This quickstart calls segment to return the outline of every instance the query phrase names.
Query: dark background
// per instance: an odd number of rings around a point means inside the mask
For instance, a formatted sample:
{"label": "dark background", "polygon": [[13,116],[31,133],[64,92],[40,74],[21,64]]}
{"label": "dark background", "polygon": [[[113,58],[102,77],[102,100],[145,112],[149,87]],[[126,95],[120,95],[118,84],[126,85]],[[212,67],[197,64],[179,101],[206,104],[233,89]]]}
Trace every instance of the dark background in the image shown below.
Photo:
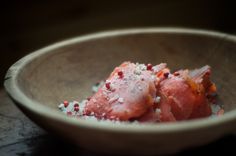
{"label": "dark background", "polygon": [[[236,34],[236,16],[235,5],[228,0],[152,0],[145,0],[141,1],[135,0],[61,0],[54,1],[44,0],[2,0],[0,4],[0,17],[1,21],[0,28],[0,81],[3,82],[5,73],[11,64],[28,53],[47,45],[64,39],[98,31],[122,28],[139,27],[171,26],[197,28],[215,30],[232,34]],[[34,124],[16,108],[7,96],[3,88],[0,88],[0,155],[15,155],[19,156],[30,155],[72,155],[93,156],[98,155],[88,151],[80,149],[61,140],[47,133]],[[209,155],[220,154],[235,155],[234,147],[236,142],[236,135],[230,135],[206,146],[187,150],[178,155],[200,155],[205,154]]]}
{"label": "dark background", "polygon": [[216,30],[229,33],[236,33],[236,27],[235,20],[236,18],[235,5],[228,0],[151,0],[132,0],[59,0],[6,0],[7,1],[2,0],[0,7],[1,30],[0,41],[0,60],[1,64],[0,73],[0,79],[2,80],[9,66],[24,55],[35,50],[54,42],[79,35],[103,30],[133,27],[162,26],[167,26],[190,27]]}

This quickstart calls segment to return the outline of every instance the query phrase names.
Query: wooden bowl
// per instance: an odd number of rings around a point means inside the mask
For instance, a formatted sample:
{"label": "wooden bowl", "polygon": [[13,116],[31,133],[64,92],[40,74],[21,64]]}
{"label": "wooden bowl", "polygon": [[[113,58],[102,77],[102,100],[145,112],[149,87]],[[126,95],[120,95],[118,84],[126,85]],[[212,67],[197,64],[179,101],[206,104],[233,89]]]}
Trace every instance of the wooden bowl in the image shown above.
{"label": "wooden bowl", "polygon": [[[175,28],[143,28],[139,29],[130,29],[104,32],[78,37],[57,43],[32,53],[26,56],[11,66],[6,76],[4,84],[7,91],[10,96],[21,110],[40,126],[87,149],[106,153],[125,154],[134,154],[145,155],[174,153],[189,147],[193,147],[206,144],[225,135],[236,131],[236,71],[236,37],[221,33],[209,31]],[[70,118],[59,112],[57,105],[65,99],[70,101],[75,100],[82,99],[91,94],[91,86],[97,81],[106,78],[115,66],[126,60],[130,60],[136,62],[158,64],[166,61],[171,69],[188,68],[200,67],[206,64],[211,65],[213,73],[212,80],[217,84],[220,102],[224,104],[225,114],[221,117],[200,119],[196,120],[173,123],[149,124],[115,124],[103,122],[89,121]]]}

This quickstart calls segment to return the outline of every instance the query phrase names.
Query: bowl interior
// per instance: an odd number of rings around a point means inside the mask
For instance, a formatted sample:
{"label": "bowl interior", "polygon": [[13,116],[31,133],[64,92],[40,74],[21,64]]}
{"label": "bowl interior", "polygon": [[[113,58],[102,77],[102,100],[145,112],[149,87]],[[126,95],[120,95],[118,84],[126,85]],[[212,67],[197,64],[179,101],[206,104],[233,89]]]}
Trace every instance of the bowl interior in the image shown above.
{"label": "bowl interior", "polygon": [[106,78],[113,68],[125,61],[129,60],[134,62],[158,64],[165,61],[171,69],[176,70],[182,68],[197,68],[207,64],[212,67],[212,79],[217,85],[219,96],[219,102],[224,105],[226,112],[236,108],[236,94],[235,90],[236,86],[236,52],[235,54],[236,47],[235,40],[226,38],[228,36],[217,36],[205,34],[177,32],[166,32],[159,32],[147,33],[143,32],[137,33],[127,33],[96,37],[85,40],[77,40],[62,46],[45,50],[45,53],[36,58],[33,58],[22,70],[18,77],[18,83],[22,91],[30,98],[52,109],[57,109],[57,105],[64,100],[72,101],[73,100],[80,100],[92,94],[91,87],[96,82]]}

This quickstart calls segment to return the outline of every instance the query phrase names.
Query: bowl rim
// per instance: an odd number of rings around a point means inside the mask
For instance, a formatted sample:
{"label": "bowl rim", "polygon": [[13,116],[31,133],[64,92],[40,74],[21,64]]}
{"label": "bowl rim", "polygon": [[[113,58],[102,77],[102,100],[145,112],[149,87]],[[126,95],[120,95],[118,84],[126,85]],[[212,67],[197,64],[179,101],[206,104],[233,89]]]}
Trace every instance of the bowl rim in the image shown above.
{"label": "bowl rim", "polygon": [[[215,127],[224,124],[232,123],[232,122],[236,123],[236,109],[226,113],[222,116],[217,118],[209,118],[199,119],[188,121],[181,121],[174,123],[142,124],[134,124],[126,123],[116,124],[112,124],[109,122],[104,122],[80,120],[68,117],[59,111],[53,110],[44,105],[40,104],[39,102],[32,99],[28,98],[20,88],[17,81],[18,75],[26,65],[32,61],[36,58],[47,53],[53,52],[52,50],[68,45],[84,42],[95,39],[118,36],[126,35],[154,33],[181,34],[198,35],[211,37],[215,37],[223,40],[227,40],[231,41],[236,42],[236,36],[224,33],[209,30],[197,29],[182,28],[176,27],[150,27],[146,28],[134,28],[115,30],[104,31],[76,37],[69,39],[64,40],[50,45],[43,48],[35,51],[25,56],[12,65],[8,70],[5,77],[4,82],[4,87],[8,94],[13,100],[18,105],[38,115],[46,117],[56,121],[63,122],[75,126],[86,128],[99,130],[106,131],[129,133],[159,133],[163,134],[168,133],[175,133],[178,131],[182,131],[197,130],[207,128],[210,126]],[[227,130],[232,131],[232,128]]]}

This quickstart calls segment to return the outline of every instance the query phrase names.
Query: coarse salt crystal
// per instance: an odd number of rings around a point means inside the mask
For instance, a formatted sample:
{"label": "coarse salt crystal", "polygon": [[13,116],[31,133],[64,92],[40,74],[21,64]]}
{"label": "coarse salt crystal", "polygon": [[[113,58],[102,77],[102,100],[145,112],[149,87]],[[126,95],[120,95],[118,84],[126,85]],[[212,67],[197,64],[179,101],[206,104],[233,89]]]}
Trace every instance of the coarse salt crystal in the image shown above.
{"label": "coarse salt crystal", "polygon": [[137,66],[138,69],[143,71],[147,70],[147,69],[146,65],[142,64],[141,64]]}
{"label": "coarse salt crystal", "polygon": [[155,111],[155,113],[160,114],[161,112],[161,110],[157,108]]}
{"label": "coarse salt crystal", "polygon": [[92,90],[95,94],[98,90],[98,86],[92,86]]}
{"label": "coarse salt crystal", "polygon": [[113,83],[111,83],[110,86],[110,90],[113,91],[115,90],[115,87]]}
{"label": "coarse salt crystal", "polygon": [[215,114],[222,108],[220,106],[215,104],[211,104],[210,106],[211,106],[212,113]]}
{"label": "coarse salt crystal", "polygon": [[138,86],[138,88],[141,92],[142,91],[142,87],[140,86]]}
{"label": "coarse salt crystal", "polygon": [[134,74],[139,75],[141,75],[141,71],[139,69],[135,69],[134,72]]}
{"label": "coarse salt crystal", "polygon": [[141,75],[142,71],[144,71],[148,68],[143,64],[139,64],[137,65],[136,66],[136,67],[134,71],[134,74],[139,75]]}
{"label": "coarse salt crystal", "polygon": [[64,104],[61,104],[57,107],[61,109],[64,108]]}
{"label": "coarse salt crystal", "polygon": [[156,73],[160,71],[160,69],[158,65],[152,67],[154,73]]}
{"label": "coarse salt crystal", "polygon": [[159,103],[161,99],[161,97],[157,96],[154,101],[155,103]]}
{"label": "coarse salt crystal", "polygon": [[104,90],[102,93],[106,96],[107,96],[107,94]]}
{"label": "coarse salt crystal", "polygon": [[151,75],[151,79],[154,80],[157,78],[155,75]]}
{"label": "coarse salt crystal", "polygon": [[110,97],[109,102],[113,102],[117,100],[118,100],[119,96],[120,95],[116,94],[111,98]]}
{"label": "coarse salt crystal", "polygon": [[120,97],[118,100],[119,103],[123,103],[124,101],[124,99]]}

